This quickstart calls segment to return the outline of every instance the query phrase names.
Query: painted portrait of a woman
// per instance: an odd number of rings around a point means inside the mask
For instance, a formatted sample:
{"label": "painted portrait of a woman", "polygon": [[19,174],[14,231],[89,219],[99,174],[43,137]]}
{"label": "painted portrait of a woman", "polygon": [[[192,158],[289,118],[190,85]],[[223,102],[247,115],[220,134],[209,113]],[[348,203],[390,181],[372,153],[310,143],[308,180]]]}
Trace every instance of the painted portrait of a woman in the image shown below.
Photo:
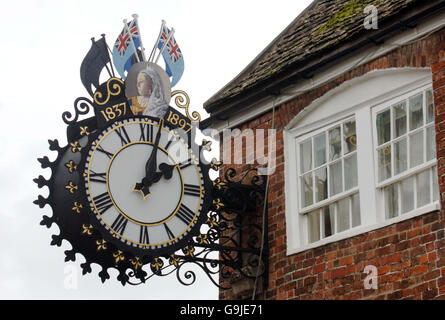
{"label": "painted portrait of a woman", "polygon": [[168,108],[169,97],[170,88],[165,88],[166,84],[161,79],[160,71],[164,72],[163,69],[159,70],[151,64],[146,63],[137,69],[131,70],[127,78],[127,82],[131,85],[127,85],[126,92],[127,97],[129,97],[130,107],[134,115],[144,115],[162,118],[165,114]]}

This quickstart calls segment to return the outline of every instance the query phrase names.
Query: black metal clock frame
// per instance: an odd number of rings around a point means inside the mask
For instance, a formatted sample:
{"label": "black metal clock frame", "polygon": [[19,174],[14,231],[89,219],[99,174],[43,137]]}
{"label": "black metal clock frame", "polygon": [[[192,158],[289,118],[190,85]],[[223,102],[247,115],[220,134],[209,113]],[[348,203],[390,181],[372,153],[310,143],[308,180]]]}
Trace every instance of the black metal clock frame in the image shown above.
{"label": "black metal clock frame", "polygon": [[[84,188],[83,168],[88,151],[88,145],[100,131],[114,121],[134,116],[129,111],[124,93],[124,84],[121,79],[111,78],[96,91],[93,101],[84,97],[77,98],[74,103],[74,115],[67,111],[62,114],[62,118],[67,127],[67,145],[61,147],[57,140],[49,140],[49,150],[59,153],[53,162],[46,156],[38,159],[42,168],[51,168],[52,174],[48,181],[41,175],[34,180],[39,188],[48,187],[50,195],[46,198],[41,195],[33,202],[41,208],[49,205],[54,213],[51,217],[44,215],[40,224],[49,228],[56,223],[60,230],[60,234],[52,236],[51,245],[61,246],[63,240],[68,240],[73,249],[65,251],[65,261],[75,261],[77,252],[82,254],[86,261],[80,265],[84,274],[92,272],[91,263],[98,263],[102,268],[98,275],[103,282],[110,278],[108,268],[116,268],[119,272],[117,279],[124,285],[129,284],[134,285],[144,283],[153,276],[165,276],[175,273],[180,283],[190,285],[196,281],[196,270],[201,269],[216,286],[226,289],[218,284],[217,276],[230,277],[234,270],[248,278],[262,277],[266,288],[268,283],[268,259],[267,218],[263,226],[262,213],[267,214],[267,205],[264,198],[266,185],[264,177],[256,175],[256,169],[250,170],[236,180],[236,171],[232,168],[227,169],[224,175],[212,181],[209,177],[209,170],[220,170],[221,162],[200,163],[205,182],[204,187],[206,195],[202,210],[194,229],[184,239],[167,249],[149,253],[141,249],[127,250],[91,220],[90,210]],[[183,119],[192,125],[188,142],[193,140],[200,116],[196,112],[189,114],[189,99],[186,93],[178,91],[172,93],[177,107],[185,110],[186,116],[170,107],[171,112],[177,112],[177,119]],[[102,110],[113,106],[117,116],[109,120]],[[204,140],[198,149],[199,154],[206,150],[210,150],[210,142]],[[79,121],[80,116],[87,116],[92,108],[96,115]],[[149,264],[149,274],[142,268]],[[170,128],[174,129],[174,125],[169,123]],[[117,109],[119,105],[126,108]]]}

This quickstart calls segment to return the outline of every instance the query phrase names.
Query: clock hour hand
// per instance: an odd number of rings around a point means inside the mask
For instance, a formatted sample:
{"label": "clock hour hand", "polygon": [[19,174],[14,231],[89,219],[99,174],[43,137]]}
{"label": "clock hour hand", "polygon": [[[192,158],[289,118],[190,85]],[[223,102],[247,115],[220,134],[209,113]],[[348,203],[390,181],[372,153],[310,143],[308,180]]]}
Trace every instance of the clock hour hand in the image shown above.
{"label": "clock hour hand", "polygon": [[168,180],[172,177],[173,171],[174,168],[178,166],[181,169],[183,169],[191,165],[192,164],[190,160],[188,160],[181,163],[177,163],[173,165],[170,165],[166,163],[162,163],[159,165],[159,169],[164,177],[164,178]]}

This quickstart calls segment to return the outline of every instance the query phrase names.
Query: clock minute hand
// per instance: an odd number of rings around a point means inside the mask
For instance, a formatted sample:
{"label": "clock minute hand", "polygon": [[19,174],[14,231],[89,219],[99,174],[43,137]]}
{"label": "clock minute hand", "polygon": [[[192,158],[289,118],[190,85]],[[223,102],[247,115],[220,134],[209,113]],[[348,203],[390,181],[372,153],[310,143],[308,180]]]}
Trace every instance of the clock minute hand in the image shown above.
{"label": "clock minute hand", "polygon": [[161,121],[159,129],[156,136],[154,146],[153,144],[153,149],[149,158],[146,163],[145,169],[146,171],[146,178],[150,176],[152,173],[156,171],[156,162],[157,164],[156,158],[161,134],[161,130],[163,126],[163,119],[161,119]]}
{"label": "clock minute hand", "polygon": [[144,198],[150,193],[149,188],[152,184],[159,181],[163,174],[156,172],[157,164],[156,157],[157,159],[157,152],[159,144],[161,133],[163,126],[163,119],[161,119],[159,129],[157,134],[153,145],[153,149],[146,163],[145,168],[145,176],[140,183],[136,183],[134,190],[138,191],[142,191]]}

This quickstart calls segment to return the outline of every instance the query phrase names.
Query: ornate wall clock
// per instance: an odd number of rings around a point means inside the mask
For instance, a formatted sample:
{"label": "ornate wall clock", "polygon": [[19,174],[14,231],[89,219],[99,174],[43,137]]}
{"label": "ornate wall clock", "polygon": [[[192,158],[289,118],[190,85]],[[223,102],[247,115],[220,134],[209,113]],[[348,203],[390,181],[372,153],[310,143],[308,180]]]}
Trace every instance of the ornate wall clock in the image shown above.
{"label": "ornate wall clock", "polygon": [[[231,253],[236,243],[233,237],[229,246],[216,242],[221,239],[221,231],[228,227],[220,211],[239,210],[239,203],[256,202],[262,186],[255,183],[256,189],[235,188],[242,184],[230,183],[230,176],[223,182],[219,178],[213,181],[209,177],[209,170],[218,170],[221,163],[213,159],[209,164],[201,154],[210,148],[210,142],[205,140],[198,146],[195,142],[195,135],[201,117],[195,112],[190,115],[188,95],[182,91],[171,92],[170,75],[152,61],[131,61],[130,66],[123,78],[118,78],[111,72],[108,80],[99,85],[99,74],[108,62],[112,68],[104,38],[94,42],[81,67],[81,78],[92,98],[79,97],[74,104],[75,114],[66,111],[61,117],[67,126],[67,144],[61,147],[57,140],[49,140],[50,150],[59,153],[52,163],[47,157],[38,159],[43,168],[51,168],[52,174],[48,181],[42,175],[34,180],[40,188],[48,186],[49,197],[39,196],[35,203],[42,208],[49,204],[53,216],[44,215],[41,224],[49,227],[57,223],[61,233],[52,237],[52,245],[60,246],[63,240],[68,240],[73,249],[65,251],[66,261],[74,261],[78,252],[87,260],[80,265],[84,274],[91,272],[91,263],[102,266],[99,276],[103,282],[109,278],[108,268],[119,270],[118,280],[123,284],[143,283],[153,275],[166,275],[176,271],[179,280],[184,284],[192,284],[195,279],[194,273],[188,270],[181,279],[179,271],[186,263],[198,263],[215,284],[220,265],[238,269],[242,264],[241,252],[259,255],[252,249],[238,250],[236,257]],[[222,258],[210,254],[215,251],[228,253]],[[169,105],[172,97],[176,107]],[[241,199],[243,193],[247,198]]]}

